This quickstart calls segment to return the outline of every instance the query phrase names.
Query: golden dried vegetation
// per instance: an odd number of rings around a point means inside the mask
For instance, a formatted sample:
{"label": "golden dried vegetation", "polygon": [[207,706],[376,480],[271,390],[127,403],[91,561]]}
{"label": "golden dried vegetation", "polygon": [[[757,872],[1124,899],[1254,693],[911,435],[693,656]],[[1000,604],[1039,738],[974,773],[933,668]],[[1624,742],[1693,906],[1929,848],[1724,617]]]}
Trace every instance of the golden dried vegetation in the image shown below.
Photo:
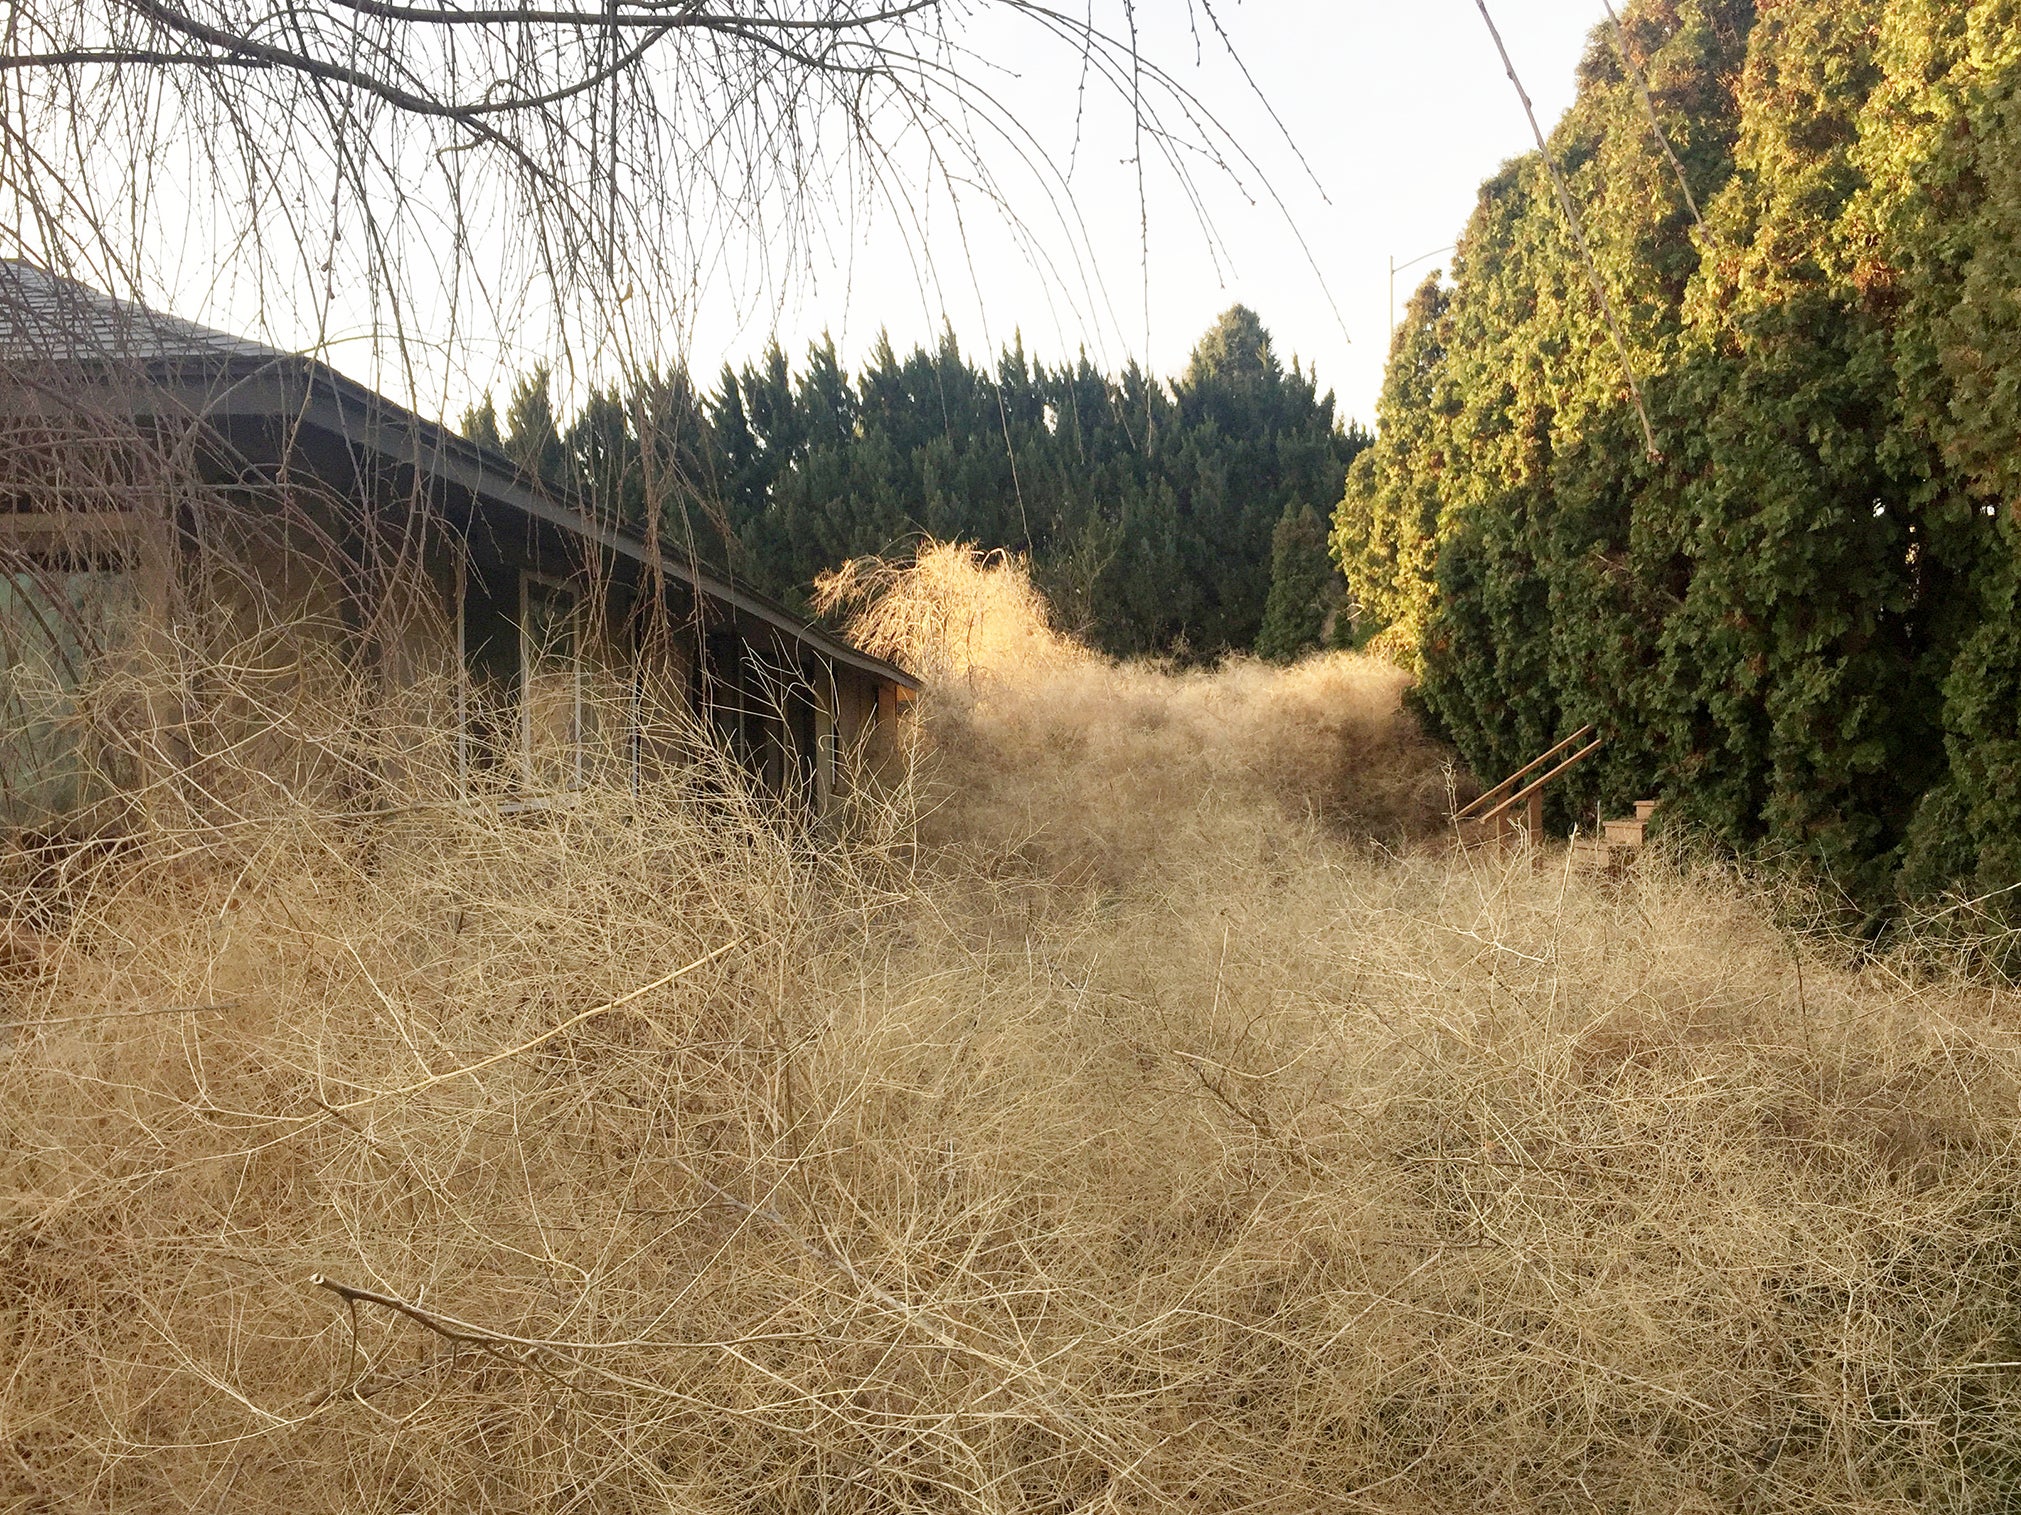
{"label": "golden dried vegetation", "polygon": [[1015,565],[943,549],[907,572],[858,573],[869,637],[934,672],[905,774],[857,800],[843,837],[817,840],[711,773],[515,815],[418,807],[365,820],[270,793],[229,824],[164,813],[118,847],[11,859],[0,1081],[0,1508],[25,1510],[1062,1511],[1996,1510],[2021,1489],[2021,1167],[2015,1003],[1961,970],[1834,958],[1731,876],[1652,864],[1624,883],[1456,855],[1438,840],[1446,775],[1403,711],[1398,674],[1344,655],[1295,668],[1182,671],[1105,663],[1048,632]]}

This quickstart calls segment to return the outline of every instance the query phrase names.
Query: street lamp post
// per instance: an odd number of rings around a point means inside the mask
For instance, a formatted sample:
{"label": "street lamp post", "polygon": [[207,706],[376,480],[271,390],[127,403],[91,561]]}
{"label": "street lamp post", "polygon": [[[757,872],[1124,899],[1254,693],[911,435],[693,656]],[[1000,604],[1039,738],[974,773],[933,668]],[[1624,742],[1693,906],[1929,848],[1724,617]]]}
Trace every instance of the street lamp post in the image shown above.
{"label": "street lamp post", "polygon": [[1397,274],[1440,255],[1455,250],[1456,243],[1432,250],[1401,264],[1397,263],[1392,253],[1389,259],[1389,330],[1393,333],[1396,325],[1395,314],[1395,280]]}

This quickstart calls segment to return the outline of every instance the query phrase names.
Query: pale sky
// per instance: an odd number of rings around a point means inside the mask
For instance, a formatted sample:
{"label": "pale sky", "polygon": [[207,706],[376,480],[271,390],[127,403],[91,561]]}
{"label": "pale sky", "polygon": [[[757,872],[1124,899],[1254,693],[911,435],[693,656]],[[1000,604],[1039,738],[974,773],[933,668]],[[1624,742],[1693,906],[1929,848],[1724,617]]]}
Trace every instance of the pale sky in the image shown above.
{"label": "pale sky", "polygon": [[[1287,362],[1295,353],[1338,395],[1343,415],[1372,423],[1387,344],[1390,257],[1409,262],[1454,241],[1486,176],[1532,145],[1526,121],[1472,0],[1220,0],[1218,15],[1254,87],[1210,36],[1195,55],[1185,0],[1136,0],[1142,52],[1170,70],[1256,160],[1236,181],[1209,163],[1192,172],[1216,241],[1210,241],[1172,173],[1148,154],[1141,202],[1128,113],[1114,95],[1088,94],[1070,186],[1079,230],[1063,231],[1043,193],[1003,154],[1003,187],[1056,269],[1037,272],[992,207],[970,195],[957,222],[938,191],[914,207],[927,229],[903,235],[889,212],[836,213],[825,248],[781,283],[764,249],[712,244],[695,288],[652,304],[679,311],[678,330],[633,332],[628,362],[683,355],[709,383],[726,359],[741,365],[776,335],[796,362],[812,338],[832,330],[852,368],[886,327],[901,351],[951,325],[971,357],[990,354],[1019,331],[1030,355],[1056,362],[1082,348],[1110,371],[1132,356],[1170,377],[1213,317],[1238,299],[1259,311]],[[477,322],[461,316],[453,357],[427,358],[428,332],[416,333],[424,372],[399,373],[367,305],[351,308],[340,284],[323,319],[324,355],[343,370],[453,420],[469,400],[551,353],[551,325],[508,298]],[[198,215],[188,231],[164,233],[147,296],[178,314],[298,349],[316,342],[316,323],[291,317],[304,295],[236,268],[232,252],[218,254]],[[1064,166],[1075,146],[1078,73],[1069,54],[1011,16],[988,10],[964,36],[987,82],[1047,161]],[[1547,130],[1572,100],[1574,70],[1603,0],[1491,0],[1494,13]],[[424,287],[445,249],[423,244],[405,277]],[[1396,281],[1401,301],[1442,255],[1419,263]]]}
{"label": "pale sky", "polygon": [[[1117,160],[1129,150],[1124,123],[1110,112],[1093,152],[1086,125],[1076,190],[1109,308],[1078,312],[1025,267],[994,220],[969,217],[970,276],[958,238],[934,236],[941,298],[922,292],[905,253],[874,229],[850,279],[835,278],[791,301],[775,324],[790,355],[826,326],[849,356],[862,353],[885,325],[902,349],[937,332],[944,312],[967,349],[993,348],[1021,328],[1027,350],[1052,361],[1083,345],[1107,366],[1134,355],[1165,376],[1178,372],[1200,331],[1236,300],[1260,313],[1287,362],[1295,352],[1338,396],[1344,414],[1372,423],[1387,346],[1391,256],[1402,264],[1453,242],[1474,205],[1478,185],[1505,161],[1534,147],[1528,125],[1472,0],[1252,0],[1222,7],[1222,19],[1257,90],[1209,47],[1196,70],[1179,0],[1149,0],[1144,51],[1186,65],[1175,70],[1256,158],[1285,208],[1273,206],[1253,182],[1254,202],[1213,170],[1197,173],[1225,251],[1218,261],[1168,175],[1150,178],[1148,293],[1134,173]],[[1494,0],[1490,7],[1547,132],[1573,99],[1575,67],[1604,8],[1600,0]],[[742,327],[725,312],[706,312],[695,328],[696,369],[711,374],[721,359],[760,346],[775,322],[771,311]],[[1058,61],[1009,57],[1032,121],[1071,121],[1075,78],[1045,75]],[[1448,262],[1442,254],[1397,277],[1397,306],[1428,270]],[[1260,91],[1283,123],[1275,127],[1256,98]]]}

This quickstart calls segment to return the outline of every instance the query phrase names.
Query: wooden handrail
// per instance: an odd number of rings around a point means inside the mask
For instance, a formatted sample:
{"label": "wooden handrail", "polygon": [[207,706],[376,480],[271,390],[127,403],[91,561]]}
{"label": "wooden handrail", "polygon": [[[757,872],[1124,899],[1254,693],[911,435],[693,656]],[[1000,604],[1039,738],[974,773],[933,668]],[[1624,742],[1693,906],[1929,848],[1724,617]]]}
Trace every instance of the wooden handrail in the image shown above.
{"label": "wooden handrail", "polygon": [[1542,790],[1548,783],[1580,762],[1604,745],[1604,738],[1597,738],[1587,746],[1518,792],[1503,800],[1492,809],[1477,817],[1469,817],[1484,823],[1497,819]]}
{"label": "wooden handrail", "polygon": [[[1454,821],[1487,820],[1504,812],[1515,800],[1504,800],[1505,794],[1529,775],[1592,734],[1595,728],[1590,722],[1465,806],[1455,814]],[[1597,741],[1571,761],[1578,761],[1601,744]],[[1475,814],[1480,807],[1502,801],[1485,814]],[[1552,771],[1542,783],[1571,765],[1567,763]]]}

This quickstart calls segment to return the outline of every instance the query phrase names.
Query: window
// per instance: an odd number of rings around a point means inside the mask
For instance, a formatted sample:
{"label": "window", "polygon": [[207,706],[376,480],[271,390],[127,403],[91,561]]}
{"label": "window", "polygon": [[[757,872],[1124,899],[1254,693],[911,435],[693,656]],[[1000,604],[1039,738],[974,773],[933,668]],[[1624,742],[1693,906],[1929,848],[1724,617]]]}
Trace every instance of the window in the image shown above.
{"label": "window", "polygon": [[550,792],[580,787],[584,777],[586,730],[582,601],[578,591],[566,583],[525,572],[488,576],[468,568],[459,573],[457,588],[457,631],[463,675],[460,693],[460,765],[466,790],[504,796],[528,789]]}
{"label": "window", "polygon": [[530,787],[549,791],[581,787],[584,776],[584,702],[580,595],[570,586],[522,573],[519,626],[520,674],[520,722],[523,768]]}
{"label": "window", "polygon": [[134,574],[122,568],[26,563],[17,559],[0,569],[0,823],[15,826],[43,824],[77,812],[91,799],[88,755],[81,746],[76,695],[94,669],[132,628],[138,600]]}

